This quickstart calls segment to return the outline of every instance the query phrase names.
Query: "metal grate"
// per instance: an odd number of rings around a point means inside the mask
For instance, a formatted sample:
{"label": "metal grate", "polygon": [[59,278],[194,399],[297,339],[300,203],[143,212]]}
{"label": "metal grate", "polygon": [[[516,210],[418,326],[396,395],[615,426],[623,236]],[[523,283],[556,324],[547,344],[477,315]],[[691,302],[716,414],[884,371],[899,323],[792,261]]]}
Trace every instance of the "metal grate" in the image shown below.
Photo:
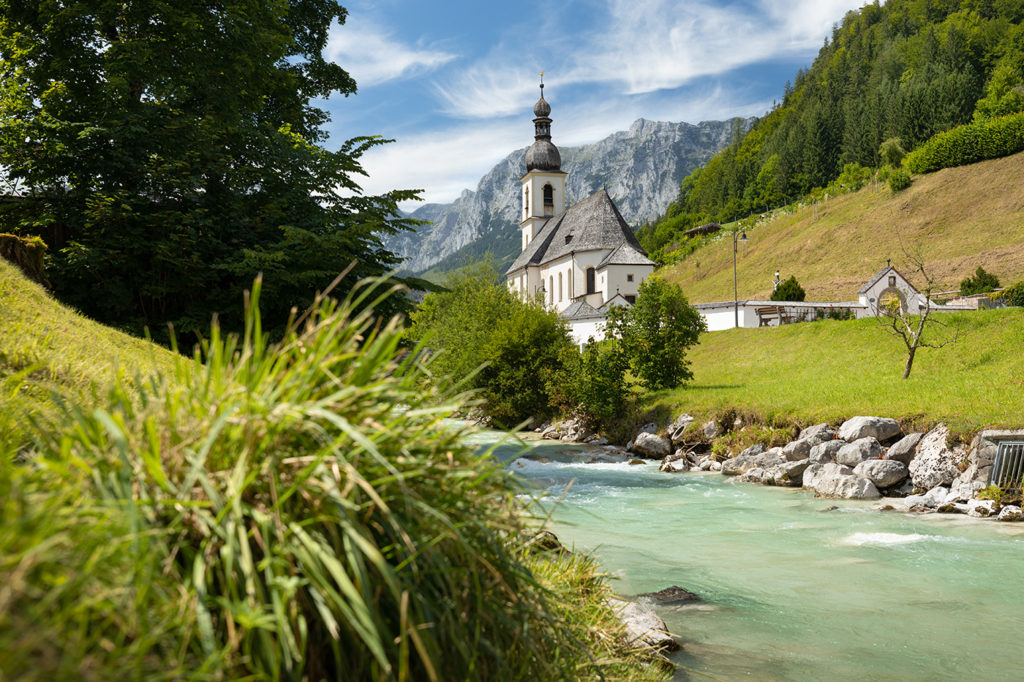
{"label": "metal grate", "polygon": [[1024,441],[1003,441],[998,444],[998,448],[993,467],[989,479],[989,485],[996,485],[1005,490],[1020,490],[1022,486],[1022,477],[1024,477]]}

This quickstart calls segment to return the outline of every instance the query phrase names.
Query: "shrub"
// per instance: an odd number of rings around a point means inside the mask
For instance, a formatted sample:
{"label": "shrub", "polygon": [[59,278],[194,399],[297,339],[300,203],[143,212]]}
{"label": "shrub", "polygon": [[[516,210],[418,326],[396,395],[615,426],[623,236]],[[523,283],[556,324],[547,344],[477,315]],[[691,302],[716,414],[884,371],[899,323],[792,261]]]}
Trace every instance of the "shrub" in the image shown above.
{"label": "shrub", "polygon": [[979,265],[974,276],[967,278],[960,282],[959,292],[961,296],[967,296],[975,294],[991,292],[1000,286],[998,278],[994,275],[985,271],[982,266]]}
{"label": "shrub", "polygon": [[804,301],[806,296],[804,289],[800,286],[794,275],[781,282],[771,296],[770,300],[775,301]]}
{"label": "shrub", "polygon": [[707,330],[703,317],[687,300],[678,286],[655,276],[646,279],[639,287],[635,305],[612,308],[609,312],[607,325],[608,335],[619,340],[634,374],[646,388],[657,390],[674,387],[693,377],[685,357],[686,350],[697,341],[700,333]]}
{"label": "shrub", "polygon": [[893,193],[899,192],[909,187],[913,183],[908,173],[900,169],[894,169],[888,176],[888,183],[890,188]]}
{"label": "shrub", "polygon": [[1002,295],[1007,305],[1024,307],[1024,280],[1002,291]]}
{"label": "shrub", "polygon": [[563,370],[554,378],[558,385],[551,388],[552,395],[561,395],[560,404],[565,411],[582,409],[598,426],[607,427],[625,412],[633,396],[626,378],[629,363],[619,342],[613,338],[601,342],[588,344],[581,354],[574,350],[563,354]]}
{"label": "shrub", "polygon": [[624,663],[607,648],[591,657],[582,640],[593,620],[571,625],[550,603],[518,543],[527,522],[508,472],[463,441],[463,434],[444,419],[462,403],[428,388],[418,353],[399,355],[399,321],[380,322],[367,313],[351,316],[350,309],[373,309],[382,298],[368,293],[341,306],[327,300],[290,327],[281,344],[269,344],[259,322],[257,285],[242,339],[222,337],[215,327],[200,357],[179,362],[174,377],[155,380],[134,393],[116,386],[103,410],[68,409],[40,434],[38,467],[18,469],[5,458],[0,465],[0,502],[5,532],[0,535],[0,640],[5,676],[20,679],[109,679],[127,671],[142,677],[236,679],[577,679],[580,673],[599,678],[604,666]]}
{"label": "shrub", "polygon": [[926,173],[944,168],[968,164],[983,160],[1007,156],[1024,150],[1024,113],[1017,113],[995,118],[977,121],[957,127],[933,137],[905,158],[904,165],[911,173]]}
{"label": "shrub", "polygon": [[894,167],[899,165],[905,156],[906,153],[902,146],[901,141],[898,137],[894,137],[885,140],[880,146],[878,153],[883,162],[888,165]]}

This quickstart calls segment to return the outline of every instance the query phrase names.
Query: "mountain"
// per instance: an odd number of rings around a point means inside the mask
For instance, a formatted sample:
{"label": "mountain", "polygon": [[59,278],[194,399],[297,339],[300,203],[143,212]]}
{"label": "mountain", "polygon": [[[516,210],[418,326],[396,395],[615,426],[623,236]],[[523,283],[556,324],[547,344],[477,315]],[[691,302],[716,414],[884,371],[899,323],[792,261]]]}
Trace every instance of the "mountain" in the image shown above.
{"label": "mountain", "polygon": [[[633,226],[655,218],[677,197],[681,180],[734,139],[734,129],[742,135],[754,120],[705,121],[698,124],[648,121],[640,118],[626,131],[617,132],[595,143],[579,147],[561,147],[562,169],[568,173],[566,193],[570,205],[605,187],[625,218]],[[525,172],[525,147],[512,153],[484,175],[475,191],[466,190],[451,204],[427,204],[414,211],[410,216],[432,222],[415,230],[388,237],[385,247],[407,259],[402,266],[406,272],[421,273],[430,269],[444,271],[491,252],[502,266],[509,263],[520,250],[519,218],[520,204],[519,180]]]}

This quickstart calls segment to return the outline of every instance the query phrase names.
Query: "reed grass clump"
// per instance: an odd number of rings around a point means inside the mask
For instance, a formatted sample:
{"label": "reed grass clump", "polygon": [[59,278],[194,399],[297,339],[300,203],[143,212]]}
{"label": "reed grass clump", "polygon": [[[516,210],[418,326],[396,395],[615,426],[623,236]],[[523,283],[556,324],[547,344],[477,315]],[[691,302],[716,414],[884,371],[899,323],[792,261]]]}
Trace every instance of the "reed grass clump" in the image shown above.
{"label": "reed grass clump", "polygon": [[399,353],[399,321],[381,322],[369,312],[389,293],[374,285],[342,304],[326,298],[292,324],[281,342],[272,345],[260,327],[257,280],[242,337],[222,336],[216,326],[194,358],[180,358],[173,374],[117,383],[99,410],[65,405],[38,430],[34,453],[26,465],[4,456],[0,477],[3,529],[0,542],[0,679],[109,679],[112,675],[151,679],[349,679],[353,680],[584,679],[619,670],[654,670],[620,649],[615,628],[606,630],[604,647],[594,654],[590,624],[580,628],[552,600],[570,581],[542,572],[558,560],[529,553],[520,542],[531,521],[513,478],[492,460],[462,442],[462,431],[445,418],[467,403],[466,395],[445,396],[430,388],[419,353]]}

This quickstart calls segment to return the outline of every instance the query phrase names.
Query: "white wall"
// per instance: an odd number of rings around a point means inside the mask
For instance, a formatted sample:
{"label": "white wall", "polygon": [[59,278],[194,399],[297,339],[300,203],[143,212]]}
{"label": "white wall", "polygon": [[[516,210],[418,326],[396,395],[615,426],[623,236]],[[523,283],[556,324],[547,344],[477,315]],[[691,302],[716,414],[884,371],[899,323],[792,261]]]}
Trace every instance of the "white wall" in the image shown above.
{"label": "white wall", "polygon": [[[608,300],[618,293],[624,296],[630,295],[636,296],[641,282],[653,272],[654,265],[608,265],[599,272],[598,281],[604,283],[604,300]],[[628,281],[631,274],[633,281]]]}
{"label": "white wall", "polygon": [[570,333],[575,343],[581,347],[587,343],[589,338],[593,337],[594,341],[599,341],[604,339],[604,318],[591,319],[571,321],[568,324]]}
{"label": "white wall", "polygon": [[[717,331],[735,328],[735,313],[734,304],[730,303],[719,307],[698,310],[705,319],[709,331]],[[741,327],[757,327],[759,323],[755,308],[751,306],[739,305],[739,322]]]}

